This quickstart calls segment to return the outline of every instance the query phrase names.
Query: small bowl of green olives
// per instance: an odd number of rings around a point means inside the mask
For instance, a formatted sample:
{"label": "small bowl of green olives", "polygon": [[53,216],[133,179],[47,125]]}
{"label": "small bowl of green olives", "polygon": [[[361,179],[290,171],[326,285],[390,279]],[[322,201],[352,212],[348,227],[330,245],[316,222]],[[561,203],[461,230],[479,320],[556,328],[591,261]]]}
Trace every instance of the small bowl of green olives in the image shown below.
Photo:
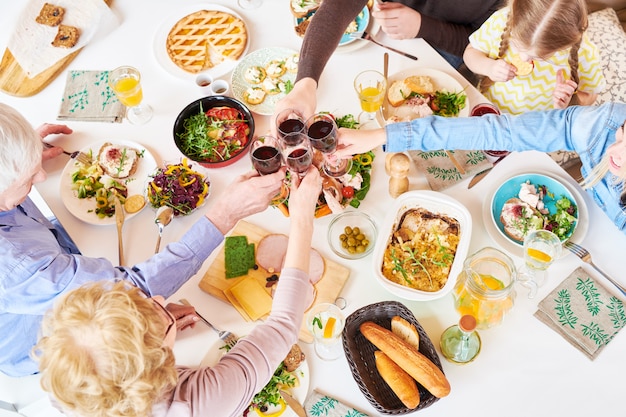
{"label": "small bowl of green olives", "polygon": [[333,218],[329,225],[328,232],[328,241],[333,252],[339,256],[346,259],[358,259],[368,255],[372,252],[377,236],[377,227],[371,217],[364,213],[359,211],[346,211]]}

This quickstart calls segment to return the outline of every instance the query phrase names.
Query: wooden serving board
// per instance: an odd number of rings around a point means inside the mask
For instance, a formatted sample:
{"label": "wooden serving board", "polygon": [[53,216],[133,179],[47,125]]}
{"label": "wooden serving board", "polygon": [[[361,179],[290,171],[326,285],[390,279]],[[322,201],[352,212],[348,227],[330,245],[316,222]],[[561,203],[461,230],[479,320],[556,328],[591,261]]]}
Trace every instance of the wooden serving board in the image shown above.
{"label": "wooden serving board", "polygon": [[[44,88],[53,80],[69,65],[82,49],[80,48],[63,58],[47,69],[38,74],[34,78],[29,78],[15,59],[7,47],[0,62],[0,90],[8,94],[20,97],[28,97],[36,94]],[[109,6],[112,0],[102,0]]]}
{"label": "wooden serving board", "polygon": [[[247,321],[248,317],[240,306],[230,303],[224,291],[247,276],[225,279],[224,244],[220,251],[199,283],[199,287],[204,291],[234,306]],[[315,286],[316,294],[313,305],[325,302],[334,302],[339,295],[349,277],[350,271],[349,269],[331,260],[324,258],[325,264],[325,269],[321,279]],[[255,243],[255,251],[260,239],[271,233],[260,227],[245,221],[240,221],[232,231],[230,235],[235,236],[246,236],[249,243]],[[250,269],[247,277],[252,277],[265,287],[266,278],[273,275],[260,267],[256,270]],[[313,341],[312,336],[306,328],[307,324],[303,323],[299,337],[304,342],[309,343]]]}

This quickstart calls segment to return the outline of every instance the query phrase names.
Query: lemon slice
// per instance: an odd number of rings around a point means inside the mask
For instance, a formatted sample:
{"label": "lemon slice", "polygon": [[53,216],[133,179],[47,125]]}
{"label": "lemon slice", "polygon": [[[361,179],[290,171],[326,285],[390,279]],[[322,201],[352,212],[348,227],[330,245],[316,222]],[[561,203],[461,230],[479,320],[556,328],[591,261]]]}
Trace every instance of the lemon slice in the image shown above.
{"label": "lemon slice", "polygon": [[552,257],[544,252],[533,248],[528,248],[527,251],[528,255],[532,258],[541,262],[548,263],[552,262]]}
{"label": "lemon slice", "polygon": [[136,195],[129,196],[126,200],[124,204],[124,208],[127,213],[134,213],[140,211],[145,205],[145,199],[143,195],[136,194]]}
{"label": "lemon slice", "polygon": [[324,330],[323,337],[326,338],[331,338],[333,334],[334,327],[337,320],[333,317],[329,317],[326,323]]}

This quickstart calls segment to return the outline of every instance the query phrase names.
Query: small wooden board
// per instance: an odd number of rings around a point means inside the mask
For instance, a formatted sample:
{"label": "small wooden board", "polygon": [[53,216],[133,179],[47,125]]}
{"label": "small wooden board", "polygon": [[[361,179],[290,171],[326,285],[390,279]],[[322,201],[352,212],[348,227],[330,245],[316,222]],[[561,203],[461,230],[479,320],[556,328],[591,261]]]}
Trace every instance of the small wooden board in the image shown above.
{"label": "small wooden board", "polygon": [[[225,292],[233,285],[245,277],[225,279],[224,245],[222,245],[220,251],[199,283],[199,287],[204,291],[234,306],[246,320],[250,320],[241,307],[230,302]],[[325,264],[325,269],[321,279],[315,286],[316,294],[313,305],[324,302],[334,302],[339,295],[349,277],[350,271],[349,269],[331,260],[324,258]],[[249,243],[255,243],[255,251],[260,239],[271,233],[260,227],[245,221],[240,221],[232,231],[231,236],[246,236]],[[260,267],[256,270],[250,270],[247,276],[255,278],[265,287],[266,278],[273,275]],[[312,336],[306,328],[307,324],[303,323],[299,337],[304,342],[309,343],[313,341]]]}
{"label": "small wooden board", "polygon": [[[34,78],[29,78],[15,59],[7,47],[0,63],[0,90],[13,96],[24,97],[35,95],[48,85],[53,80],[67,67],[80,52],[82,48],[78,49],[57,62],[49,68],[38,74]],[[112,0],[103,0],[107,5],[111,4]]]}

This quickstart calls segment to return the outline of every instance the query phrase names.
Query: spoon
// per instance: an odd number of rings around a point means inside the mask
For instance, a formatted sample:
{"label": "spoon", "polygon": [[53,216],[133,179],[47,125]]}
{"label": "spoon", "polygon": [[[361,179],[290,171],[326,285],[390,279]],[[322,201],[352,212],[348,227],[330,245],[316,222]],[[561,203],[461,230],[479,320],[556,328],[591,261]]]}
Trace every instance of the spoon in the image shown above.
{"label": "spoon", "polygon": [[163,206],[158,209],[156,214],[155,223],[158,226],[159,232],[155,250],[155,254],[159,252],[162,234],[164,227],[168,225],[171,221],[174,215],[174,212],[172,208],[167,206]]}

